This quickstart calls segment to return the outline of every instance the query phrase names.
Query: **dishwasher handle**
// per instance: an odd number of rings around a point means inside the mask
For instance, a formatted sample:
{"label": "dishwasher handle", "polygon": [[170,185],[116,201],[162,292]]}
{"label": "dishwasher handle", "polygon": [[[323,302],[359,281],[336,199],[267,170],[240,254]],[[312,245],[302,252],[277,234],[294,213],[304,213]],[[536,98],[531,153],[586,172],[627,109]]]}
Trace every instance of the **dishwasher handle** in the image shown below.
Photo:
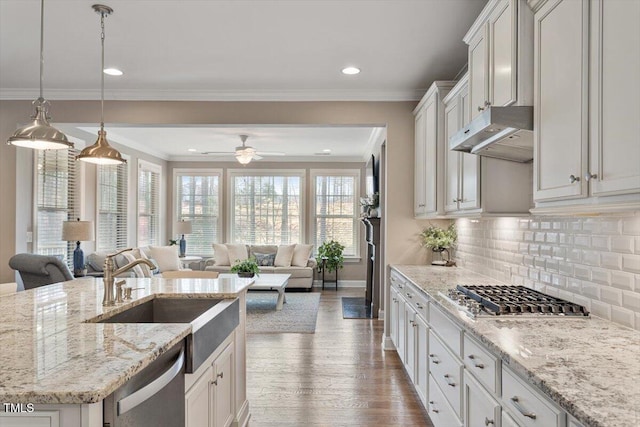
{"label": "dishwasher handle", "polygon": [[152,397],[166,386],[182,371],[185,361],[184,348],[183,348],[172,366],[153,381],[135,392],[117,402],[117,414],[119,416],[133,409],[147,400]]}

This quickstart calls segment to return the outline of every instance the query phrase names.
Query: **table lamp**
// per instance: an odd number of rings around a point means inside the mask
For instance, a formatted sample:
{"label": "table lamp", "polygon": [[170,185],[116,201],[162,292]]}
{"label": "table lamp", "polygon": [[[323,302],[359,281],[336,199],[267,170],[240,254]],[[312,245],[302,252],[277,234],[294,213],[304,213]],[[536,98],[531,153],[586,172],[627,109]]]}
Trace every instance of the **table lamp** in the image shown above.
{"label": "table lamp", "polygon": [[83,276],[84,264],[84,254],[80,246],[81,241],[94,241],[94,226],[92,221],[81,221],[78,217],[77,221],[64,221],[62,229],[62,240],[69,241],[76,241],[77,246],[74,251],[73,262],[74,276]]}
{"label": "table lamp", "polygon": [[176,232],[182,236],[179,242],[179,257],[184,257],[186,254],[186,241],[184,237],[185,234],[192,234],[192,221],[187,221],[181,220],[176,223]]}

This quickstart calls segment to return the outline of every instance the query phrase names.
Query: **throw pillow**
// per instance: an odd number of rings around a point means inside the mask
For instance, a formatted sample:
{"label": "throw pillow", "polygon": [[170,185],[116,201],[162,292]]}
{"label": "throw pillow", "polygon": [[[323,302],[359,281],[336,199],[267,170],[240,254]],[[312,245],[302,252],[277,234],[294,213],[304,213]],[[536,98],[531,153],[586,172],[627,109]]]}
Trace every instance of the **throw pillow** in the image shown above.
{"label": "throw pillow", "polygon": [[274,253],[270,253],[266,254],[262,253],[255,253],[253,254],[256,259],[258,266],[274,266],[276,254]]}
{"label": "throw pillow", "polygon": [[157,262],[160,272],[169,271],[180,270],[181,266],[178,254],[178,245],[172,246],[150,246],[151,257]]}
{"label": "throw pillow", "polygon": [[229,266],[230,263],[229,255],[226,244],[221,244],[215,243],[213,244],[214,254],[214,261],[216,266]]}
{"label": "throw pillow", "polygon": [[[140,278],[145,277],[142,269],[140,265],[136,265],[130,270],[134,272],[136,278]],[[133,262],[137,259],[136,258],[132,252],[133,251],[129,251],[122,254],[123,256],[127,261],[127,263]]]}
{"label": "throw pillow", "polygon": [[292,260],[291,265],[299,267],[306,267],[312,251],[312,245],[308,244],[297,244],[295,246]]}
{"label": "throw pillow", "polygon": [[296,245],[295,244],[291,245],[280,245],[278,248],[275,259],[274,264],[277,267],[290,267],[291,265],[294,249]]}
{"label": "throw pillow", "polygon": [[231,264],[235,264],[237,260],[242,261],[248,259],[248,253],[246,245],[242,244],[226,244],[228,252],[229,260]]}
{"label": "throw pillow", "polygon": [[[142,269],[143,275],[143,277],[149,278],[153,277],[153,274],[151,268],[145,264],[141,264],[138,266]],[[133,254],[136,259],[144,259],[148,260],[149,259],[143,250],[142,250],[138,248],[134,248],[132,251]]]}
{"label": "throw pillow", "polygon": [[94,271],[98,272],[102,272],[106,255],[106,253],[100,252],[95,252],[90,254],[87,258],[87,263]]}

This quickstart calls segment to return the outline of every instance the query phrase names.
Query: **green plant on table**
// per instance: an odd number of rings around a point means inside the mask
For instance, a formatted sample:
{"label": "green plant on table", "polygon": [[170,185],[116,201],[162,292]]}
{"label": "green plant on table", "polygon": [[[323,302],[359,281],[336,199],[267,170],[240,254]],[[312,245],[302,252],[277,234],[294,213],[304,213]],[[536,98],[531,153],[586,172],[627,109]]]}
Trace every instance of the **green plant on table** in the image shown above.
{"label": "green plant on table", "polygon": [[259,276],[259,267],[255,257],[251,257],[244,260],[237,260],[231,268],[230,271],[232,273],[252,273]]}
{"label": "green plant on table", "polygon": [[452,260],[451,262],[449,249],[454,248],[457,242],[457,231],[453,222],[446,230],[436,226],[430,226],[423,230],[420,236],[423,245],[435,252],[440,252],[447,251],[447,258],[446,262],[448,266],[456,264]]}
{"label": "green plant on table", "polygon": [[325,267],[328,272],[336,271],[340,268],[343,268],[344,260],[343,252],[345,248],[342,244],[334,240],[324,242],[318,249],[316,260],[319,268]]}

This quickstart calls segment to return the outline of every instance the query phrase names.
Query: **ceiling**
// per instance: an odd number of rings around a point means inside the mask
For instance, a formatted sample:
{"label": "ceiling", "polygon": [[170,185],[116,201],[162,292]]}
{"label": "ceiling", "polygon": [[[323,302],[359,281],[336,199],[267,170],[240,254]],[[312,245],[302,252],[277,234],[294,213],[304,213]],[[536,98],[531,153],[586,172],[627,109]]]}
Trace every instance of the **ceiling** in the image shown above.
{"label": "ceiling", "polygon": [[[338,162],[361,162],[367,160],[376,143],[381,143],[385,136],[385,129],[381,127],[349,126],[196,126],[189,125],[152,126],[106,125],[109,142],[115,142],[145,152],[169,161],[209,161],[236,162],[233,153],[236,147],[241,145],[239,135],[244,134],[249,136],[245,144],[254,148],[259,152],[283,152],[285,156],[265,156],[258,162],[300,162],[305,161]],[[76,142],[83,141],[89,145],[95,141],[98,129],[97,125],[58,124],[56,125]],[[228,156],[199,154],[206,151],[229,152]],[[189,149],[196,149],[190,153]]]}
{"label": "ceiling", "polygon": [[[434,79],[452,79],[466,62],[467,50],[462,38],[487,0],[105,0],[115,11],[106,21],[106,65],[122,69],[126,73],[121,77],[106,76],[106,99],[191,100],[417,100]],[[98,99],[100,83],[100,36],[99,16],[93,11],[89,0],[46,0],[45,5],[45,97],[49,99]],[[0,0],[0,99],[31,99],[37,97],[39,53],[39,0]],[[363,71],[357,76],[344,76],[339,70],[348,65],[360,67]]]}

